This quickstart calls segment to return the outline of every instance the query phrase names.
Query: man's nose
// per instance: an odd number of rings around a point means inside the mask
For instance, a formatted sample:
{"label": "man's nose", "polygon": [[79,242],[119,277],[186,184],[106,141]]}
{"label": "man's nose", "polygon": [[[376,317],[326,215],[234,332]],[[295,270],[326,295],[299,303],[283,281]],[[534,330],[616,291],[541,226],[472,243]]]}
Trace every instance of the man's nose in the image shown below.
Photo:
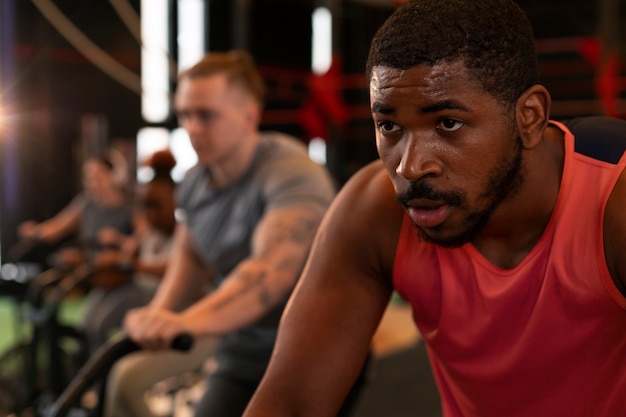
{"label": "man's nose", "polygon": [[407,139],[402,150],[402,156],[396,168],[396,174],[403,178],[412,181],[418,180],[426,176],[436,176],[441,175],[443,168],[441,163],[436,156],[436,145],[429,138],[415,134],[411,134]]}
{"label": "man's nose", "polygon": [[202,124],[199,118],[195,116],[189,116],[181,123],[181,127],[182,127],[187,131],[189,135],[192,135],[197,132],[202,128]]}

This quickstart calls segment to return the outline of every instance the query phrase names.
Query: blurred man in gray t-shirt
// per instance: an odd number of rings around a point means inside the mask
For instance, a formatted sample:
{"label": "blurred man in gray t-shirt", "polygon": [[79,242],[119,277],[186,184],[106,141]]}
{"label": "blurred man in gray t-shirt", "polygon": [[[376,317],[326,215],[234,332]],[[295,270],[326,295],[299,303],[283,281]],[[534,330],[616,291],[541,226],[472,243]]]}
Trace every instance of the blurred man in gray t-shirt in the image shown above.
{"label": "blurred man in gray t-shirt", "polygon": [[[207,389],[195,415],[218,417],[237,417],[241,415],[264,373],[272,351],[281,314],[303,267],[318,225],[335,192],[335,184],[326,170],[308,158],[305,146],[294,138],[278,133],[260,133],[259,128],[263,102],[263,83],[250,56],[243,52],[211,53],[180,76],[175,99],[175,108],[179,123],[188,133],[199,160],[198,165],[189,171],[179,188],[179,204],[185,218],[177,228],[173,253],[162,284],[149,306],[129,312],[125,322],[125,331],[145,349],[137,354],[144,359],[126,358],[119,363],[110,382],[108,416],[150,416],[142,395],[136,392],[165,377],[198,365],[208,354],[201,349],[206,340],[219,338],[213,354],[217,367],[209,376]],[[167,351],[173,338],[182,333],[190,333],[199,341],[194,349],[197,359],[189,360],[193,356]],[[132,388],[124,382],[133,379]]]}

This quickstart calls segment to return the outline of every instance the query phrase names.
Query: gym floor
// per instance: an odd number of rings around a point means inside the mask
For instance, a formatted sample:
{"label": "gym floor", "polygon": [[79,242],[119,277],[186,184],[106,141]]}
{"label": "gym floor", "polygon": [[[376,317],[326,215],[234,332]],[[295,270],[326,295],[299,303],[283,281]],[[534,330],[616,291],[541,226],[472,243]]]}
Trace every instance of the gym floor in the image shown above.
{"label": "gym floor", "polygon": [[410,307],[404,302],[393,302],[389,305],[372,343],[374,356],[370,382],[363,393],[353,417],[379,417],[383,416],[402,417],[442,417],[438,393],[432,376],[425,349],[412,320]]}

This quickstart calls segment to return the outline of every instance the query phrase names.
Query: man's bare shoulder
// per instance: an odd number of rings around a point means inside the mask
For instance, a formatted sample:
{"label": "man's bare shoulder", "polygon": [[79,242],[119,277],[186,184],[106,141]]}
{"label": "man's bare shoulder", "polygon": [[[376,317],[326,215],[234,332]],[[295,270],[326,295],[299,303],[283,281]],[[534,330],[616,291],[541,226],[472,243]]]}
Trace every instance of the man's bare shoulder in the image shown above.
{"label": "man's bare shoulder", "polygon": [[387,173],[381,161],[377,160],[365,166],[352,176],[345,186],[346,193],[354,194],[358,200],[368,204],[370,208],[383,211],[390,210],[389,214],[402,212],[396,201],[394,189]]}
{"label": "man's bare shoulder", "polygon": [[353,253],[363,262],[373,262],[378,265],[376,269],[389,272],[392,266],[404,212],[395,199],[395,193],[390,180],[381,162],[375,161],[362,168],[350,178],[340,191],[329,212],[327,224],[333,231],[332,235],[340,242],[334,241],[331,246],[341,245],[340,249],[346,253]]}

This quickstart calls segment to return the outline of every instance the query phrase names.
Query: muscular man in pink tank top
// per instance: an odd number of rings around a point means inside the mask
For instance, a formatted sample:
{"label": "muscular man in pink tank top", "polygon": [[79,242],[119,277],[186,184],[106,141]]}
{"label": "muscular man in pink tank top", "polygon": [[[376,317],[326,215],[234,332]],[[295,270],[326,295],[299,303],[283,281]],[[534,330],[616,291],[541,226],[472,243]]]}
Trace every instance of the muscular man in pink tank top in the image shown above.
{"label": "muscular man in pink tank top", "polygon": [[415,0],[404,3],[376,33],[366,65],[379,160],[363,168],[343,188],[324,218],[306,267],[284,316],[270,366],[244,417],[333,417],[367,354],[368,345],[394,289],[411,303],[415,322],[423,336],[441,396],[444,417],[626,417],[626,180],[625,167],[626,121],[595,117],[558,122],[550,120],[551,95],[538,81],[532,30],[524,13],[511,0]]}

